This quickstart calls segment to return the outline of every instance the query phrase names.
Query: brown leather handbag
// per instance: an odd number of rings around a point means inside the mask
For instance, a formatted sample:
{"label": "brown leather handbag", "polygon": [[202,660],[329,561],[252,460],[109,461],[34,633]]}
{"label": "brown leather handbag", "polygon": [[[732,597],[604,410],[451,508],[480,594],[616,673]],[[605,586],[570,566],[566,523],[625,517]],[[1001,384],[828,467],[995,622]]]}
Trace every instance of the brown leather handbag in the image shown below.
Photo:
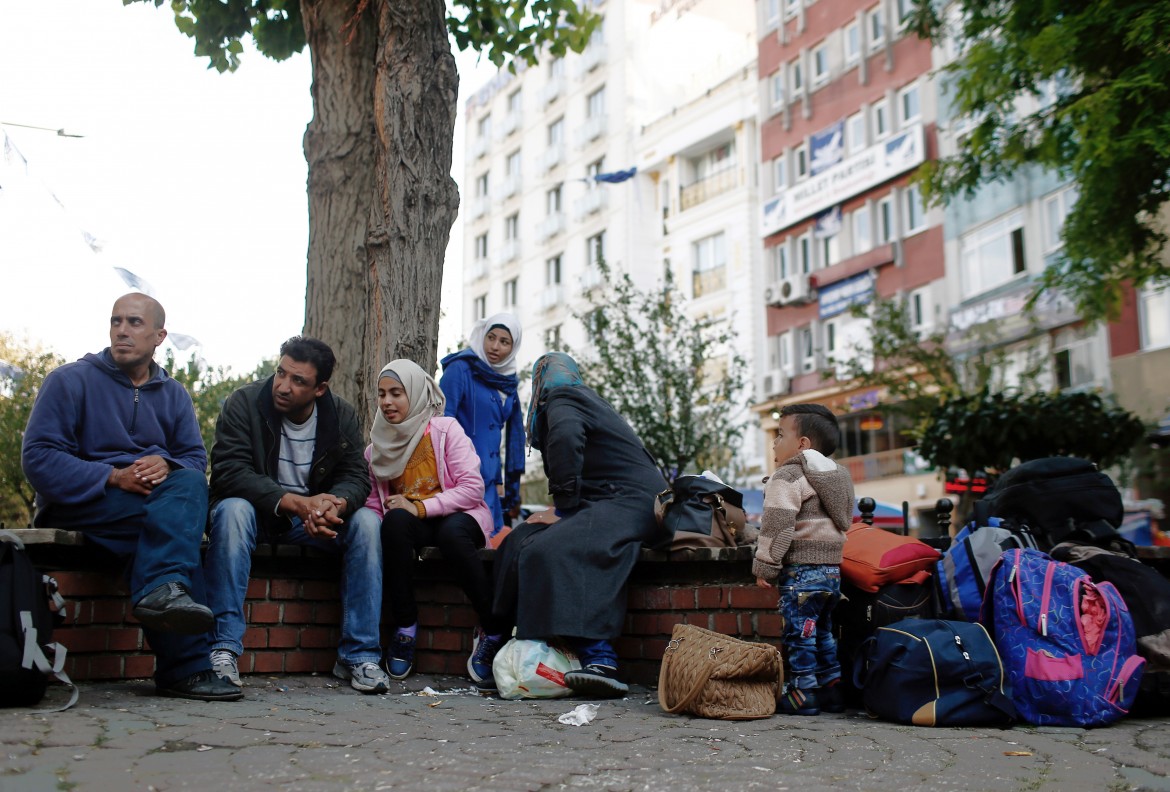
{"label": "brown leather handbag", "polygon": [[775,713],[778,693],[783,688],[783,665],[778,648],[767,644],[743,641],[691,625],[675,625],[660,668],[658,691],[660,707],[669,714],[685,713],[704,718],[734,720],[768,718]]}
{"label": "brown leather handbag", "polygon": [[687,549],[733,547],[740,543],[746,523],[746,516],[742,506],[743,494],[721,483],[701,476],[686,475],[678,477],[671,488],[658,493],[655,500],[655,515],[660,525],[670,530],[673,536],[669,549],[673,551]]}

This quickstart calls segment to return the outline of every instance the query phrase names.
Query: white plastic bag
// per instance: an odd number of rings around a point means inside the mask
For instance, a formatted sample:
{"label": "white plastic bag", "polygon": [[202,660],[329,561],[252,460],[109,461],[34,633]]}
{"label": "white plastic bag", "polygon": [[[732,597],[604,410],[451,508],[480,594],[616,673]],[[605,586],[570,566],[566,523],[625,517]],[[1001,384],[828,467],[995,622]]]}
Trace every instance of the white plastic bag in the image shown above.
{"label": "white plastic bag", "polygon": [[493,674],[500,697],[506,699],[541,698],[555,698],[570,695],[572,691],[565,685],[564,674],[572,670],[579,670],[582,666],[575,655],[550,646],[544,641],[511,638],[497,653],[493,663]]}

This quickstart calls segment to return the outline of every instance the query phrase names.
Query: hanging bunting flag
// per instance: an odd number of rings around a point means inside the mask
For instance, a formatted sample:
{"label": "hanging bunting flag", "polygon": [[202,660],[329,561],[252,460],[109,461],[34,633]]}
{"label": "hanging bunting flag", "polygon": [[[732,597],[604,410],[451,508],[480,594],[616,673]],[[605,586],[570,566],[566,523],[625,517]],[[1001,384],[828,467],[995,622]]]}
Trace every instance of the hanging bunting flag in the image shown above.
{"label": "hanging bunting flag", "polygon": [[153,288],[146,280],[123,268],[119,267],[113,267],[125,283],[132,288],[136,289],[149,296],[153,296]]}
{"label": "hanging bunting flag", "polygon": [[632,167],[627,170],[623,170],[611,173],[607,173],[597,174],[592,177],[594,181],[609,183],[620,183],[631,179],[637,172],[637,167]]}
{"label": "hanging bunting flag", "polygon": [[201,346],[201,343],[194,337],[180,333],[168,332],[167,338],[175,347],[181,351],[185,351],[191,347]]}

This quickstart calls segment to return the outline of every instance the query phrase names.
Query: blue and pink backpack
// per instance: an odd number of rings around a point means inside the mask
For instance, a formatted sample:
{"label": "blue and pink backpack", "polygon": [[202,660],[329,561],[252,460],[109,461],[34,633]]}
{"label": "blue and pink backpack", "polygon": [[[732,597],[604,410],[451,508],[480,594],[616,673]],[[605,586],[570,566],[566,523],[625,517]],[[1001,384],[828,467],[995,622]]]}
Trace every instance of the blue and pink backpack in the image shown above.
{"label": "blue and pink backpack", "polygon": [[1135,654],[1136,643],[1132,619],[1118,590],[1111,583],[1094,584],[1085,571],[1033,549],[1016,549],[1005,552],[991,573],[979,618],[995,640],[1011,683],[1011,696],[1021,720],[1036,725],[1093,726],[1110,724],[1127,714],[1137,693],[1145,660]]}

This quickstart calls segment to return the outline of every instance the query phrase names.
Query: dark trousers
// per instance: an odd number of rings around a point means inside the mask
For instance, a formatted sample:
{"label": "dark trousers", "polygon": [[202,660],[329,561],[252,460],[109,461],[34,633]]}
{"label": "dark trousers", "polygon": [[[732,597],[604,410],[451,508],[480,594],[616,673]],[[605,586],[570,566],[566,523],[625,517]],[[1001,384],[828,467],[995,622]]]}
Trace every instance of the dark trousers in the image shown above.
{"label": "dark trousers", "polygon": [[487,634],[497,634],[503,629],[492,613],[492,594],[489,578],[477,551],[485,546],[486,540],[477,522],[468,514],[460,512],[433,518],[422,519],[402,509],[394,509],[385,514],[381,526],[381,534],[383,558],[383,576],[384,612],[389,612],[392,627],[408,627],[418,622],[418,612],[414,589],[414,569],[419,550],[427,545],[439,548],[480,620],[480,625]]}
{"label": "dark trousers", "polygon": [[[169,582],[179,582],[186,585],[193,599],[203,605],[207,602],[200,558],[200,546],[207,519],[208,497],[207,482],[202,472],[186,469],[174,470],[148,495],[144,496],[109,487],[102,498],[79,504],[52,504],[38,518],[38,523],[82,531],[88,541],[129,562],[128,581],[133,604],[154,589]],[[147,641],[156,655],[155,683],[166,686],[201,671],[210,669],[208,635],[183,635],[143,628]]]}

